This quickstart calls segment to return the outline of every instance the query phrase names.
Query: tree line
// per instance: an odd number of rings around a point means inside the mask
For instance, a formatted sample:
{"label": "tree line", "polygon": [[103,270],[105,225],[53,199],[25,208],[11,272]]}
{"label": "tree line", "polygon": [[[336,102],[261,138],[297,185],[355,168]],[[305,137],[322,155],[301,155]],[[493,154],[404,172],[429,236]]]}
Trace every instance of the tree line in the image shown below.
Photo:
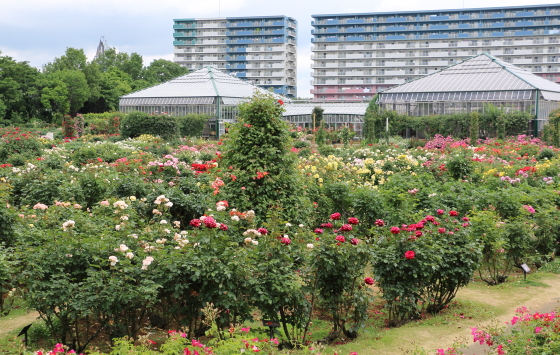
{"label": "tree line", "polygon": [[134,53],[117,52],[115,48],[108,49],[100,56],[89,62],[83,49],[67,48],[65,54],[46,64],[41,71],[31,66],[25,61],[19,62],[8,56],[3,56],[0,51],[0,124],[16,124],[39,120],[51,123],[59,123],[64,115],[74,116],[80,113],[97,113],[118,110],[120,96],[157,84],[162,83],[178,76],[188,73],[187,69],[173,62],[162,59],[155,60],[145,67],[141,55]]}

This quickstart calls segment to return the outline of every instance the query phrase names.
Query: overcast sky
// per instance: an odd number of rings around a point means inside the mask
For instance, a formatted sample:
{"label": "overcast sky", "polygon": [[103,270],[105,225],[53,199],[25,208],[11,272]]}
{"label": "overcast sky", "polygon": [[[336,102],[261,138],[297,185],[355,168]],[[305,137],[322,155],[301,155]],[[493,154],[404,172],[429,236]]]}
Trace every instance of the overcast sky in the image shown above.
{"label": "overcast sky", "polygon": [[302,0],[285,0],[281,1],[259,0],[56,0],[0,0],[0,52],[19,61],[27,61],[33,66],[40,67],[65,53],[66,47],[83,48],[90,61],[94,55],[101,36],[105,37],[109,45],[127,53],[136,52],[144,58],[144,65],[148,65],[154,59],[173,59],[173,19],[184,18],[225,17],[281,15],[293,17],[298,21],[298,97],[310,97],[311,14],[324,14],[380,12],[493,7],[555,3],[560,1],[534,0],[370,0],[322,0],[318,1]]}

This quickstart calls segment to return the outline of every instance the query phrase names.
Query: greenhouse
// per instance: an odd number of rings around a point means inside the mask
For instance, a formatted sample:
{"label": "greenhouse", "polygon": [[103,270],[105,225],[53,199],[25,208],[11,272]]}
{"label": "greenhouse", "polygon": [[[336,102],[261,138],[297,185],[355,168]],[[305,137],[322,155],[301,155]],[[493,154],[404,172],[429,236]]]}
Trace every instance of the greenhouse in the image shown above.
{"label": "greenhouse", "polygon": [[[210,131],[216,131],[217,122],[233,122],[237,116],[237,105],[251,97],[256,91],[265,93],[267,91],[220,71],[215,68],[209,66],[158,85],[131,93],[120,98],[119,108],[121,112],[128,113],[134,111],[139,111],[154,114],[164,113],[173,116],[183,116],[194,113],[210,116]],[[288,99],[276,94],[270,93],[280,100],[288,101]],[[218,131],[224,132],[224,125],[220,123]]]}
{"label": "greenhouse", "polygon": [[361,136],[363,127],[363,119],[369,102],[325,102],[294,101],[285,106],[284,118],[295,126],[305,128],[311,128],[313,125],[313,119],[312,112],[315,107],[320,107],[324,110],[323,115],[323,120],[325,128],[334,129],[338,129],[343,126],[350,126],[355,132],[357,136]]}
{"label": "greenhouse", "polygon": [[[209,126],[206,132],[215,132],[219,135],[225,133],[225,122],[234,122],[238,114],[237,105],[251,97],[256,92],[267,92],[267,91],[209,66],[161,84],[120,97],[120,112],[128,113],[134,111],[140,111],[152,114],[159,114],[164,113],[173,116],[183,116],[191,113],[210,115]],[[313,122],[312,113],[314,107],[319,106],[325,110],[323,116],[326,127],[331,128],[339,128],[344,125],[352,125],[357,135],[361,135],[363,119],[368,103],[311,103],[307,101],[293,102],[289,99],[276,94],[269,93],[285,103],[285,109],[284,118],[296,126],[307,128],[311,127]]]}
{"label": "greenhouse", "polygon": [[491,104],[507,110],[529,111],[536,116],[530,129],[535,136],[541,130],[551,111],[560,107],[560,85],[547,80],[487,54],[483,53],[434,73],[406,83],[388,89],[379,93],[378,103],[382,108],[413,116],[421,116],[450,114],[477,111],[482,112]]}

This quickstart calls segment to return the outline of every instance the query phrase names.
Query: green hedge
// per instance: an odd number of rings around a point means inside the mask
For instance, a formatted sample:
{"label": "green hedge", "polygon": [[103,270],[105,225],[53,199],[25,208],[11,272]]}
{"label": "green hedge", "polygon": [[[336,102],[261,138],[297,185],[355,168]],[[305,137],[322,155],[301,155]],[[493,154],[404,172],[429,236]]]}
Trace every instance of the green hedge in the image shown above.
{"label": "green hedge", "polygon": [[152,115],[142,112],[137,111],[127,114],[121,121],[120,130],[121,136],[128,138],[134,138],[144,134],[149,134],[155,136],[159,136],[166,140],[176,138],[179,132],[177,119],[166,115]]}
{"label": "green hedge", "polygon": [[[371,140],[375,138],[379,140],[385,133],[385,119],[389,117],[389,135],[401,134],[405,129],[410,128],[417,131],[423,131],[428,137],[432,137],[437,134],[445,136],[449,135],[458,138],[465,138],[470,136],[470,113],[460,113],[449,115],[434,115],[417,117],[413,116],[401,115],[394,111],[378,110],[367,109],[364,119],[366,129],[365,134],[367,139]],[[491,105],[485,107],[484,113],[480,113],[479,123],[481,134],[486,137],[496,137],[501,129],[505,129],[505,134],[509,135],[524,134],[527,129],[528,122],[534,117],[530,112],[512,110],[508,112],[501,108]],[[503,125],[506,127],[499,127]]]}
{"label": "green hedge", "polygon": [[85,122],[85,132],[89,134],[95,134],[93,135],[102,134],[114,134],[119,133],[120,127],[120,119],[126,115],[122,112],[106,112],[104,113],[95,113],[83,114],[82,116]]}
{"label": "green hedge", "polygon": [[180,116],[176,118],[178,123],[180,136],[185,137],[198,137],[202,135],[203,131],[208,120],[209,116],[200,114],[190,114],[186,116]]}

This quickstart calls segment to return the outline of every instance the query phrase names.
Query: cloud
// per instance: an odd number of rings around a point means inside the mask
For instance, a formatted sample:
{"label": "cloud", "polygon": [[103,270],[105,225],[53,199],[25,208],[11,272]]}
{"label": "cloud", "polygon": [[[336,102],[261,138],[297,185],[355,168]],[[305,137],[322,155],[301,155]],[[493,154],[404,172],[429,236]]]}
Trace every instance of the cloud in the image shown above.
{"label": "cloud", "polygon": [[307,97],[312,97],[310,92],[311,86],[310,82],[311,78],[311,45],[304,46],[306,47],[301,46],[298,48],[297,59],[297,96],[302,98]]}
{"label": "cloud", "polygon": [[[0,22],[22,28],[31,26],[42,25],[62,21],[73,21],[82,16],[84,20],[88,18],[102,16],[111,16],[118,13],[125,17],[134,16],[151,16],[155,18],[162,15],[167,16],[174,14],[177,18],[206,16],[217,17],[221,11],[228,12],[235,11],[246,5],[247,0],[212,0],[200,1],[166,0],[159,1],[147,0],[83,0],[79,1],[61,0],[23,0],[5,0],[2,5],[2,11],[0,11]],[[141,27],[144,21],[139,21],[136,26]]]}

